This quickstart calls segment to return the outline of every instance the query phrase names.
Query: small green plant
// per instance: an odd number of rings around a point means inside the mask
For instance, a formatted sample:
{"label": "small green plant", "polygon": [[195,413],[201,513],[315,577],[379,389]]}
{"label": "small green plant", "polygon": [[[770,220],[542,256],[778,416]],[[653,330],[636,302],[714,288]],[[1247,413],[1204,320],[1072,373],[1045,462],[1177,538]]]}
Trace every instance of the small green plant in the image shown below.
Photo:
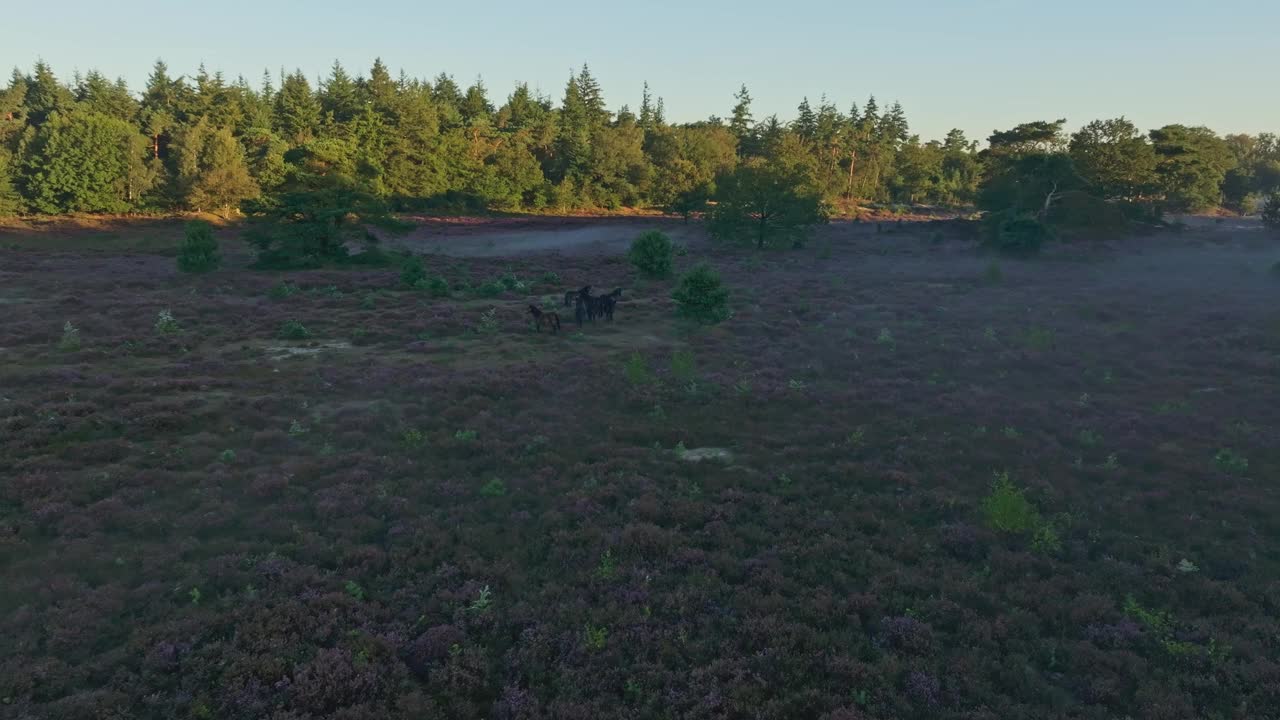
{"label": "small green plant", "polygon": [[190,598],[191,604],[195,605],[199,604],[202,598],[202,594],[198,587],[192,587],[188,593],[188,597]]}
{"label": "small green plant", "polygon": [[1011,426],[1007,426],[1003,428],[1002,433],[1006,438],[1011,439],[1017,439],[1021,437],[1020,433],[1016,427]]}
{"label": "small green plant", "polygon": [[984,338],[989,341],[993,342],[997,341],[997,334],[993,326],[987,326],[984,330]]}
{"label": "small green plant", "polygon": [[1103,470],[1113,471],[1118,470],[1120,466],[1118,460],[1117,454],[1111,452],[1107,457],[1102,466]]}
{"label": "small green plant", "polygon": [[807,387],[806,383],[802,380],[793,378],[788,381],[788,385],[790,389],[795,390],[802,390]]}
{"label": "small green plant", "polygon": [[547,271],[542,276],[542,282],[549,285],[558,286],[561,284],[561,277],[557,272],[551,271]]}
{"label": "small green plant", "polygon": [[422,446],[426,440],[426,435],[420,430],[411,428],[403,431],[401,435],[401,440],[404,445],[410,448],[417,448]]}
{"label": "small green plant", "polygon": [[1050,523],[1044,523],[1036,527],[1032,536],[1032,548],[1035,552],[1046,555],[1053,555],[1062,551],[1062,543],[1056,528]]}
{"label": "small green plant", "polygon": [[607,646],[607,628],[594,626],[588,623],[584,629],[584,642],[587,648],[595,653],[601,651]]}
{"label": "small green plant", "polygon": [[224,463],[228,464],[232,462],[236,459],[236,454],[234,450],[230,449],[224,449],[219,455],[219,460]]}
{"label": "small green plant", "polygon": [[632,353],[624,365],[623,370],[624,377],[631,386],[639,387],[652,384],[653,378],[643,357],[638,353]]}
{"label": "small green plant", "polygon": [[876,343],[893,349],[896,345],[895,339],[891,331],[887,328],[881,328],[876,339]]}
{"label": "small green plant", "polygon": [[432,298],[441,298],[450,296],[450,287],[448,282],[442,276],[433,276],[424,280],[419,280],[414,287],[419,290],[426,291]]}
{"label": "small green plant", "polygon": [[181,329],[179,324],[174,317],[169,309],[164,309],[159,312],[154,328],[159,334],[170,334],[179,332]]}
{"label": "small green plant", "polygon": [[505,483],[500,479],[496,478],[492,478],[481,487],[479,491],[481,495],[488,497],[500,497],[505,495],[507,491]]}
{"label": "small green plant", "polygon": [[483,613],[490,609],[492,602],[492,594],[489,586],[486,585],[479,591],[476,599],[471,602],[467,609],[472,612],[479,613]]}
{"label": "small green plant", "polygon": [[271,299],[276,300],[282,300],[302,291],[298,286],[288,282],[283,282],[271,288],[268,294]]}
{"label": "small green plant", "polygon": [[304,340],[312,336],[310,331],[298,321],[294,320],[288,320],[282,325],[278,334],[281,339],[292,340]]}
{"label": "small green plant", "polygon": [[307,433],[308,429],[297,420],[295,418],[291,423],[288,431],[290,435],[295,437],[303,435]]}
{"label": "small green plant", "polygon": [[1146,609],[1131,595],[1126,595],[1123,607],[1123,613],[1141,624],[1159,640],[1171,639],[1173,632],[1173,618],[1168,612]]}
{"label": "small green plant", "polygon": [[72,322],[68,320],[64,323],[63,332],[58,344],[58,348],[63,351],[73,351],[78,350],[81,346],[80,330],[74,326]]}
{"label": "small green plant", "polygon": [[485,334],[491,334],[496,332],[500,326],[497,317],[497,307],[491,307],[490,309],[482,313],[479,321],[477,327],[478,332]]}
{"label": "small green plant", "polygon": [[528,284],[522,281],[512,272],[507,272],[500,276],[497,281],[505,290],[514,291],[527,289]]}
{"label": "small green plant", "polygon": [[353,580],[347,580],[344,585],[344,589],[347,594],[358,601],[363,601],[366,597],[366,591],[358,583]]}
{"label": "small green plant", "polygon": [[728,307],[729,292],[724,287],[718,274],[707,265],[703,264],[692,269],[680,278],[677,289],[672,294],[679,315],[706,324],[715,324],[728,319],[731,314]]}
{"label": "small green plant", "polygon": [[651,277],[665,277],[671,272],[673,261],[673,246],[669,237],[661,232],[655,230],[643,233],[632,241],[628,254],[629,261],[642,273]]}
{"label": "small green plant", "polygon": [[477,430],[457,430],[454,435],[454,440],[461,442],[471,442],[476,440],[478,436]]}
{"label": "small green plant", "polygon": [[982,509],[988,526],[998,531],[1011,534],[1023,534],[1039,526],[1040,522],[1039,515],[1033,504],[1025,498],[1024,491],[1013,484],[1006,470],[996,473],[990,494],[983,500]]}
{"label": "small green plant", "polygon": [[400,278],[401,284],[409,288],[417,289],[420,283],[424,283],[427,279],[427,273],[421,258],[417,256],[410,256],[402,263]]}
{"label": "small green plant", "polygon": [[1101,439],[1099,434],[1089,429],[1079,431],[1078,440],[1080,444],[1086,447],[1092,447],[1097,445]]}
{"label": "small green plant", "polygon": [[499,296],[507,289],[502,282],[495,280],[491,280],[480,284],[472,288],[472,292],[479,297],[491,298]]}
{"label": "small green plant", "polygon": [[596,576],[603,580],[610,580],[614,578],[616,574],[616,561],[610,550],[606,550],[602,555],[595,572]]}
{"label": "small green plant", "polygon": [[1249,464],[1247,458],[1231,449],[1223,448],[1216,453],[1213,459],[1214,465],[1221,471],[1231,474],[1241,474],[1248,470]]}
{"label": "small green plant", "polygon": [[674,351],[671,357],[671,372],[673,377],[682,383],[686,383],[696,379],[696,364],[695,357],[692,351]]}
{"label": "small green plant", "polygon": [[179,270],[188,273],[205,273],[217,269],[221,261],[217,240],[213,234],[213,227],[209,222],[194,220],[184,224],[184,241],[180,248],[177,263]]}

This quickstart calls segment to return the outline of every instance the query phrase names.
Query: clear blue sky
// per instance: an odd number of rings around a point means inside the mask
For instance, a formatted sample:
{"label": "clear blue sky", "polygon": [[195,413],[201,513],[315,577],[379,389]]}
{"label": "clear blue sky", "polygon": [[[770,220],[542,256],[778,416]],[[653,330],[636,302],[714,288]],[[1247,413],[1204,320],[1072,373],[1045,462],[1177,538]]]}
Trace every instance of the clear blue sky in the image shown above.
{"label": "clear blue sky", "polygon": [[558,100],[571,67],[589,62],[611,108],[639,103],[642,81],[664,98],[671,122],[729,114],[733,92],[744,82],[755,98],[754,115],[793,118],[799,99],[827,94],[842,110],[874,93],[883,105],[901,100],[914,131],[929,140],[959,126],[975,140],[1020,121],[1066,117],[1071,128],[1095,118],[1126,115],[1144,130],[1171,122],[1207,125],[1221,132],[1280,131],[1280,0],[1081,0],[1052,4],[1037,0],[919,0],[915,2],[670,0],[624,3],[572,0],[431,3],[413,0],[279,2],[271,0],[148,1],[65,0],[55,7],[39,2],[11,3],[4,13],[6,28],[0,62],[25,68],[41,57],[63,78],[94,68],[139,90],[154,59],[164,58],[174,73],[193,73],[199,63],[257,83],[264,69],[299,68],[315,78],[339,58],[352,74],[365,74],[375,56],[413,76],[429,77],[446,70],[465,86],[481,75],[497,105],[520,79]]}

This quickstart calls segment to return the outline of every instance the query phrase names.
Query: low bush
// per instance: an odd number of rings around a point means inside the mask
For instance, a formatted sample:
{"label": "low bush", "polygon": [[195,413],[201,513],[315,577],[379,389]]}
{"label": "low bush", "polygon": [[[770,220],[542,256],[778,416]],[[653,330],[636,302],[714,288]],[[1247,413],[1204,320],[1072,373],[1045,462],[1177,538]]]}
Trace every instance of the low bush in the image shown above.
{"label": "low bush", "polygon": [[414,256],[410,256],[402,263],[400,279],[403,285],[410,288],[418,288],[420,284],[427,282],[427,274],[421,258]]}
{"label": "low bush", "polygon": [[673,246],[669,237],[663,233],[655,230],[644,233],[633,240],[628,255],[629,261],[644,274],[653,277],[664,277],[671,272],[673,260]]}
{"label": "low bush", "polygon": [[212,271],[219,267],[221,260],[218,243],[213,234],[212,225],[205,221],[195,220],[186,223],[184,230],[184,241],[180,248],[177,263],[180,270],[187,273],[204,273]]}
{"label": "low bush", "polygon": [[679,315],[704,323],[713,324],[726,320],[731,315],[728,306],[728,290],[724,288],[718,273],[703,263],[682,276],[672,298],[676,302]]}
{"label": "low bush", "polygon": [[1052,232],[1049,226],[1032,215],[1007,210],[988,214],[984,220],[984,245],[999,252],[1012,255],[1028,255],[1037,253],[1045,241],[1051,237]]}

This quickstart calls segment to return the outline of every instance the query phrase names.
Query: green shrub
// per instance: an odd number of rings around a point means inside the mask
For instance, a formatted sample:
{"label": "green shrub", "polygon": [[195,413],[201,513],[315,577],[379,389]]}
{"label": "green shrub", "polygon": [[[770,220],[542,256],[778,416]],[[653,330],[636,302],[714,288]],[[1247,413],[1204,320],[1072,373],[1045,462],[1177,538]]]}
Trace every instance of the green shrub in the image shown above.
{"label": "green shrub", "polygon": [[730,315],[728,307],[728,291],[723,286],[719,275],[709,266],[702,263],[681,277],[677,288],[671,296],[677,305],[678,314],[702,323],[713,324],[726,320]]}
{"label": "green shrub", "polygon": [[1007,210],[988,214],[984,220],[985,244],[990,248],[1002,253],[1014,255],[1027,255],[1037,253],[1043,244],[1051,235],[1050,227],[1031,215]]}
{"label": "green shrub", "polygon": [[170,310],[166,309],[159,312],[154,328],[159,334],[169,334],[179,332],[181,329],[179,324],[174,317]]}
{"label": "green shrub", "polygon": [[471,289],[476,296],[488,298],[499,296],[508,289],[501,281],[493,280],[482,283]]}
{"label": "green shrub", "polygon": [[676,351],[672,354],[671,361],[671,372],[673,377],[677,380],[683,383],[687,383],[695,379],[697,374],[695,357],[692,351]]}
{"label": "green shrub", "polygon": [[180,249],[177,261],[180,270],[189,273],[205,273],[217,269],[221,261],[217,240],[214,236],[212,225],[206,221],[195,220],[185,223],[184,231],[185,239]]}
{"label": "green shrub", "polygon": [[1040,527],[1039,515],[1034,506],[1025,498],[1023,490],[1014,486],[1007,472],[996,473],[991,492],[983,501],[982,508],[988,526],[997,531],[1013,534],[1022,534]]}
{"label": "green shrub", "polygon": [[450,287],[448,282],[442,277],[436,276],[427,279],[418,281],[415,287],[419,290],[424,290],[432,297],[448,297],[450,294]]}
{"label": "green shrub", "polygon": [[640,386],[652,384],[653,378],[643,357],[638,353],[632,353],[625,364],[623,370],[624,376],[628,383],[634,386]]}
{"label": "green shrub", "polygon": [[298,286],[288,282],[284,282],[273,287],[268,293],[269,297],[274,300],[282,300],[302,291]]}
{"label": "green shrub", "polygon": [[653,277],[664,277],[671,272],[674,252],[672,243],[668,236],[657,230],[646,232],[635,238],[631,244],[628,256],[629,261],[644,274]]}
{"label": "green shrub", "polygon": [[1230,449],[1225,448],[1219,450],[1214,457],[1214,463],[1221,471],[1233,474],[1241,474],[1247,471],[1249,464],[1247,458],[1240,454]]}
{"label": "green shrub", "polygon": [[426,270],[420,257],[415,256],[411,256],[403,262],[401,270],[400,280],[403,285],[410,288],[418,288],[420,283],[424,283],[427,279],[427,275]]}
{"label": "green shrub", "polygon": [[80,349],[81,345],[80,333],[79,329],[75,327],[71,321],[65,321],[63,328],[63,333],[58,344],[59,349],[65,351],[74,351]]}
{"label": "green shrub", "polygon": [[311,335],[310,331],[300,323],[294,320],[289,320],[284,323],[279,332],[279,337],[283,339],[292,340],[301,340],[309,338]]}

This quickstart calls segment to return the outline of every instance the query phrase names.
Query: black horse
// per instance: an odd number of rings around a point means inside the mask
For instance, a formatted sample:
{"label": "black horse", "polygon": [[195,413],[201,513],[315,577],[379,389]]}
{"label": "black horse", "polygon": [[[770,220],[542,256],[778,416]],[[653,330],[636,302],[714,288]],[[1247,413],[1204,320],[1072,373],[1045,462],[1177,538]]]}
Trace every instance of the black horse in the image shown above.
{"label": "black horse", "polygon": [[573,306],[576,298],[583,295],[590,296],[591,286],[586,286],[576,291],[567,291],[564,296],[564,307],[569,307]]}
{"label": "black horse", "polygon": [[597,315],[612,321],[616,304],[622,293],[622,289],[619,288],[606,295],[594,298],[596,306]]}
{"label": "black horse", "polygon": [[575,314],[575,319],[579,327],[583,325],[584,319],[594,321],[596,316],[596,304],[597,298],[590,295],[591,286],[586,286],[577,292],[574,300]]}

